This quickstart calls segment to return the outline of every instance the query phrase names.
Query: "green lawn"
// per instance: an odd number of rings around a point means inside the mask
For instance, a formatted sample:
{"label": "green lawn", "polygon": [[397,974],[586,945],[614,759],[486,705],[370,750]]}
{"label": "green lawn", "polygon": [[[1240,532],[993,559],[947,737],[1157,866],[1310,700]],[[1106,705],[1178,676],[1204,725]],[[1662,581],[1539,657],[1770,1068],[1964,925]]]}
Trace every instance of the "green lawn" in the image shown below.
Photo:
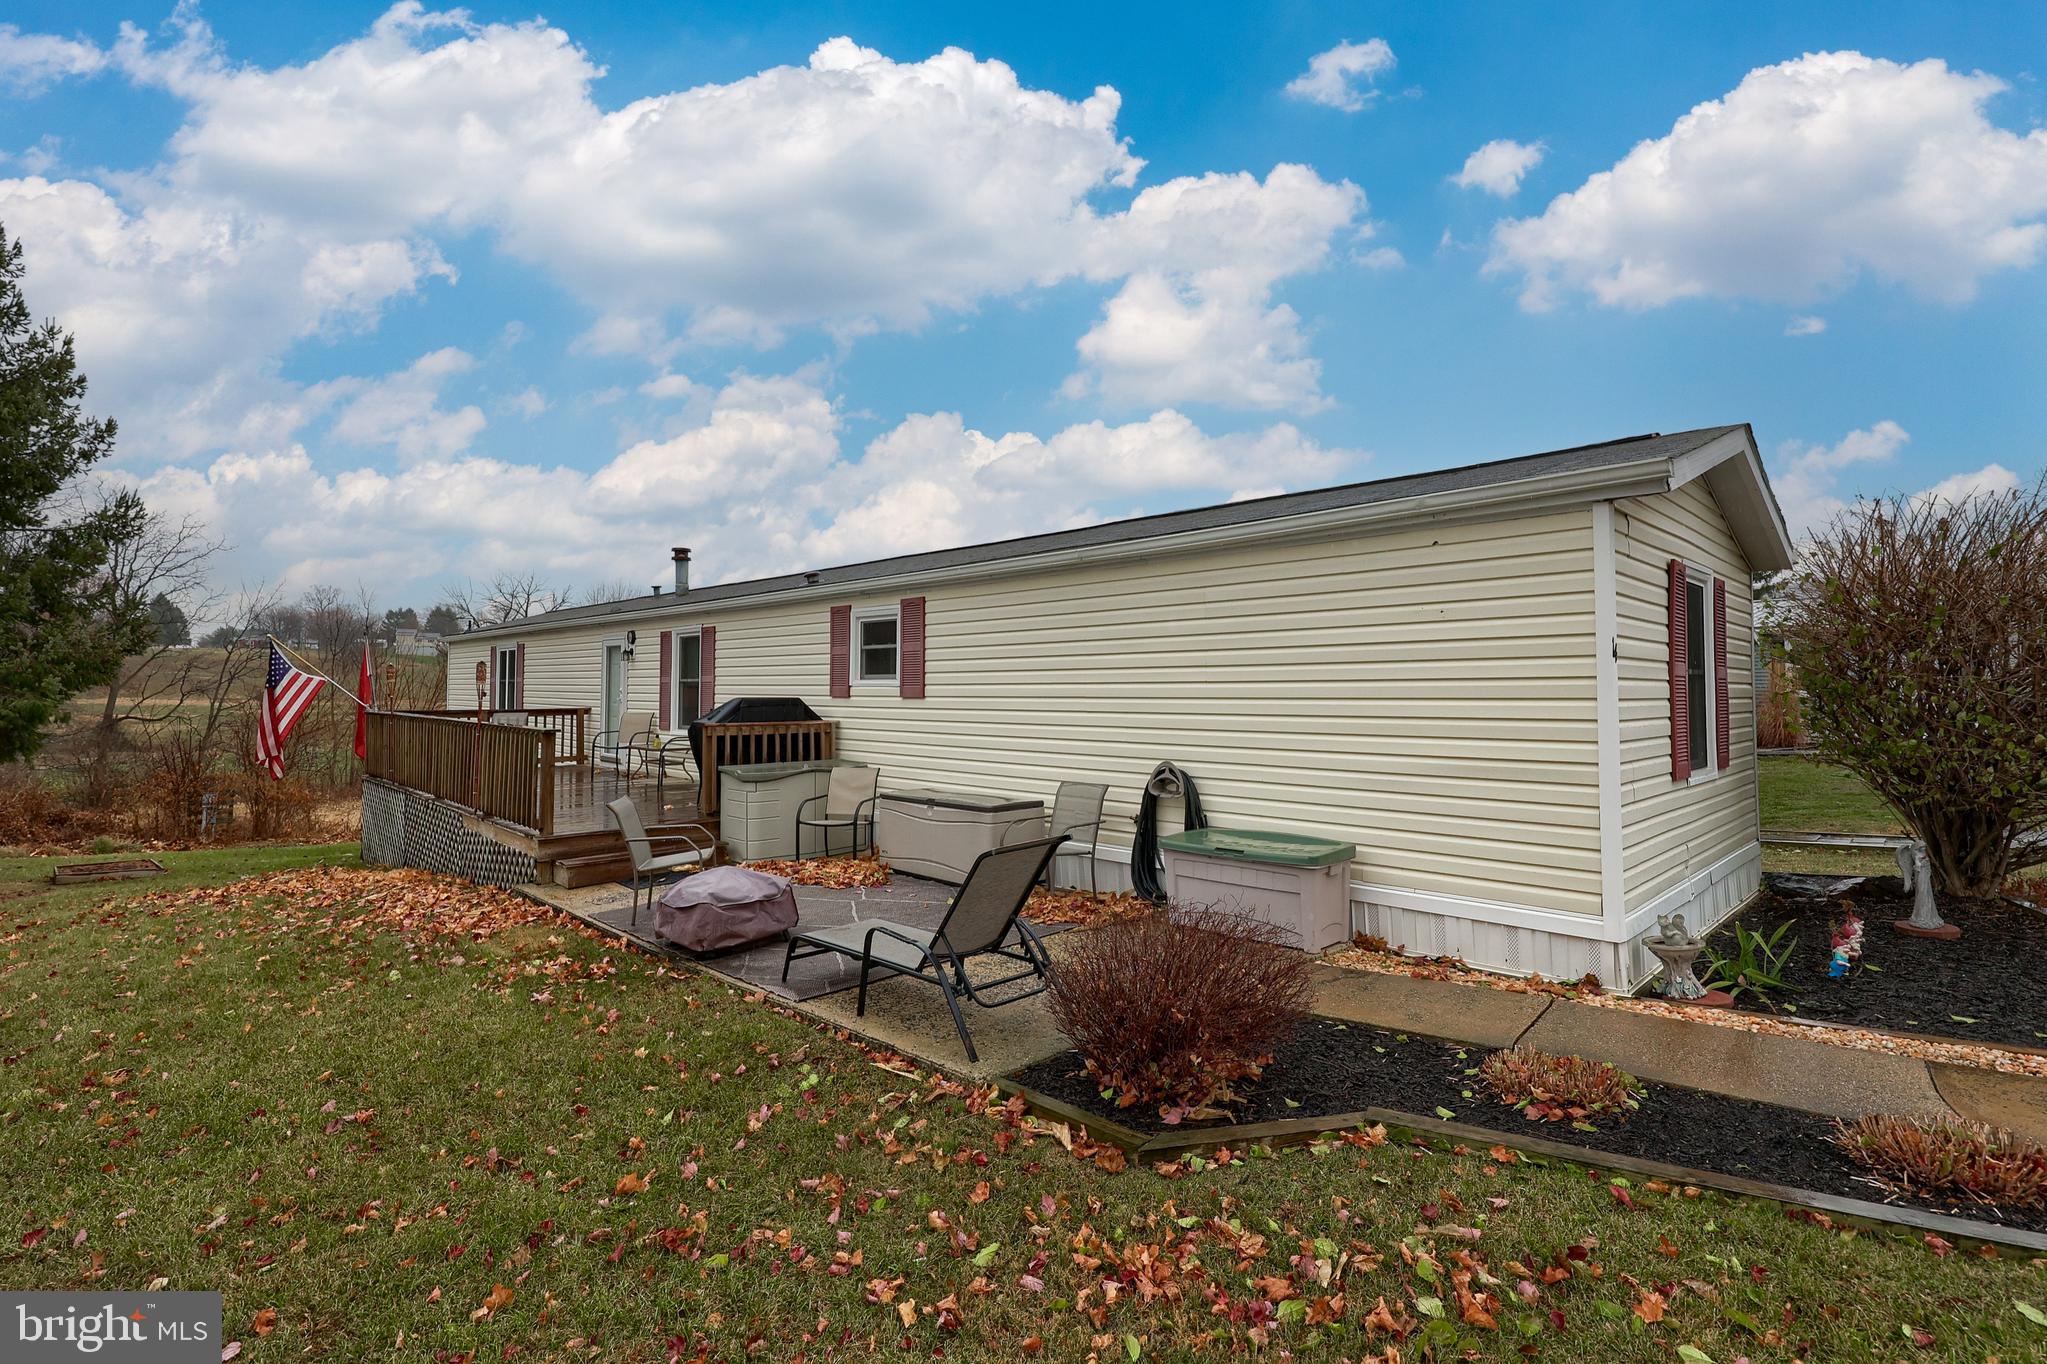
{"label": "green lawn", "polygon": [[[40,863],[0,863],[0,1282],[10,1288],[220,1288],[241,1360],[749,1359],[1220,1359],[1263,1345],[1262,1358],[1377,1359],[1394,1339],[1372,1317],[1407,1332],[1399,1357],[1633,1361],[2040,1358],[2047,1336],[2017,1305],[2047,1306],[2047,1266],[1789,1220],[1780,1208],[1603,1181],[1581,1169],[1341,1142],[1178,1173],[1100,1169],[937,1077],[902,1073],[792,1017],[546,921],[471,939],[430,935],[359,907],[372,888],[305,877],[273,902],[197,894],[137,905],[139,892],[199,886],[240,871],[337,858],[331,848],[175,855],[168,883],[48,892]],[[487,897],[440,882],[407,903],[446,924]]]}
{"label": "green lawn", "polygon": [[1904,832],[1893,811],[1859,778],[1837,765],[1806,757],[1774,756],[1759,758],[1761,821],[1765,829],[1811,832],[1894,834]]}

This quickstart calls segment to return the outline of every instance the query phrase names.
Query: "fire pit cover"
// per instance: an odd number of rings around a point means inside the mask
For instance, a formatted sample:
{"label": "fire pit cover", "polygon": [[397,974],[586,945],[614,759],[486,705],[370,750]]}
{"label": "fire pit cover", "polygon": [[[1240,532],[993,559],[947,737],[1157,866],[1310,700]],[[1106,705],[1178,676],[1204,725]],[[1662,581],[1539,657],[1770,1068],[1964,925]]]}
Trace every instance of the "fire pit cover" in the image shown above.
{"label": "fire pit cover", "polygon": [[656,908],[656,935],[692,953],[720,952],[769,940],[794,928],[799,916],[791,884],[783,878],[735,866],[710,868],[684,878],[665,892]]}

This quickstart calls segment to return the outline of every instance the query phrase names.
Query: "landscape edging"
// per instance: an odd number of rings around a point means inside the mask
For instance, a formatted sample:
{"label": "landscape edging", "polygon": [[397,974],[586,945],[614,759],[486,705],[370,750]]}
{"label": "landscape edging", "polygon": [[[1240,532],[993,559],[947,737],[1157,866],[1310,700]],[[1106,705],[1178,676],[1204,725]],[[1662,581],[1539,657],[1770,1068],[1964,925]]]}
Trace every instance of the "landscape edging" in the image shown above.
{"label": "landscape edging", "polygon": [[1021,1095],[1033,1111],[1061,1122],[1084,1125],[1091,1136],[1142,1160],[1166,1160],[1225,1147],[1298,1145],[1341,1131],[1381,1124],[1393,1133],[1433,1144],[1443,1141],[1486,1147],[1501,1145],[1524,1155],[1714,1190],[1720,1194],[1824,1213],[1831,1218],[1885,1231],[1933,1232],[1957,1244],[1976,1244],[2033,1252],[2047,1252],[2047,1234],[1971,1220],[1924,1209],[1878,1203],[1653,1161],[1546,1139],[1532,1133],[1522,1135],[1386,1109],[1373,1108],[1326,1116],[1208,1127],[1148,1136],[1091,1114],[1004,1077],[994,1082],[1003,1093]]}

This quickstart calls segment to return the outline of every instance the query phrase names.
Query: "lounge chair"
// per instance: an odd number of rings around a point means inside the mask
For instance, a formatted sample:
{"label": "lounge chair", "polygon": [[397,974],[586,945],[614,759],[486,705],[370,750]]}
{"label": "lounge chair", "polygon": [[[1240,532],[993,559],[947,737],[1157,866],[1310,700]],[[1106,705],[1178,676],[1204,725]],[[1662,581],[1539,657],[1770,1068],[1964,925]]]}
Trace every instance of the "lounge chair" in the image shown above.
{"label": "lounge chair", "polygon": [[[789,942],[782,977],[786,982],[792,961],[831,952],[857,960],[860,966],[856,1013],[863,1016],[871,971],[908,976],[936,984],[943,995],[970,1062],[979,1060],[958,1003],[961,995],[982,1007],[996,1007],[1044,992],[1050,964],[1037,932],[1019,917],[1033,887],[1065,838],[1056,837],[990,849],[977,857],[937,928],[926,931],[880,919],[797,933]],[[1022,970],[977,983],[967,974],[967,960],[980,955],[999,956],[1024,965]],[[1028,979],[1036,980],[1036,986],[994,1000],[984,996],[988,990]]]}
{"label": "lounge chair", "polygon": [[[649,836],[632,798],[622,797],[607,804],[624,837],[632,864],[633,900],[631,922],[636,927],[643,879],[647,886],[650,908],[661,879],[664,875],[711,864],[716,854],[716,841],[702,825],[675,826],[677,832]],[[687,842],[689,850],[656,855],[652,846],[657,842]],[[708,842],[700,842],[688,829],[703,835]]]}
{"label": "lounge chair", "polygon": [[[819,830],[823,856],[831,856],[831,831],[844,828],[850,831],[850,852],[857,854],[861,849],[861,831],[865,830],[867,847],[872,849],[874,840],[874,808],[877,796],[879,769],[861,766],[842,766],[831,769],[825,794],[804,799],[798,806],[796,818],[799,858],[804,829]],[[820,801],[824,804],[821,812],[813,813],[813,809]]]}

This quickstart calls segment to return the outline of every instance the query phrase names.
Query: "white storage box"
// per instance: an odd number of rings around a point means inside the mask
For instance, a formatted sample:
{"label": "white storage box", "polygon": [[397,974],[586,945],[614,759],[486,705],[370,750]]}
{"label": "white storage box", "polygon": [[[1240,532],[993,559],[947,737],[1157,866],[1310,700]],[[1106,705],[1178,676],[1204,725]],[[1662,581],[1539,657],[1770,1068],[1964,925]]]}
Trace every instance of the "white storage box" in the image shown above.
{"label": "white storage box", "polygon": [[876,842],[882,856],[895,870],[955,884],[963,881],[977,856],[1004,843],[1022,842],[1045,836],[1044,802],[943,791],[892,791],[879,794],[876,810]]}

